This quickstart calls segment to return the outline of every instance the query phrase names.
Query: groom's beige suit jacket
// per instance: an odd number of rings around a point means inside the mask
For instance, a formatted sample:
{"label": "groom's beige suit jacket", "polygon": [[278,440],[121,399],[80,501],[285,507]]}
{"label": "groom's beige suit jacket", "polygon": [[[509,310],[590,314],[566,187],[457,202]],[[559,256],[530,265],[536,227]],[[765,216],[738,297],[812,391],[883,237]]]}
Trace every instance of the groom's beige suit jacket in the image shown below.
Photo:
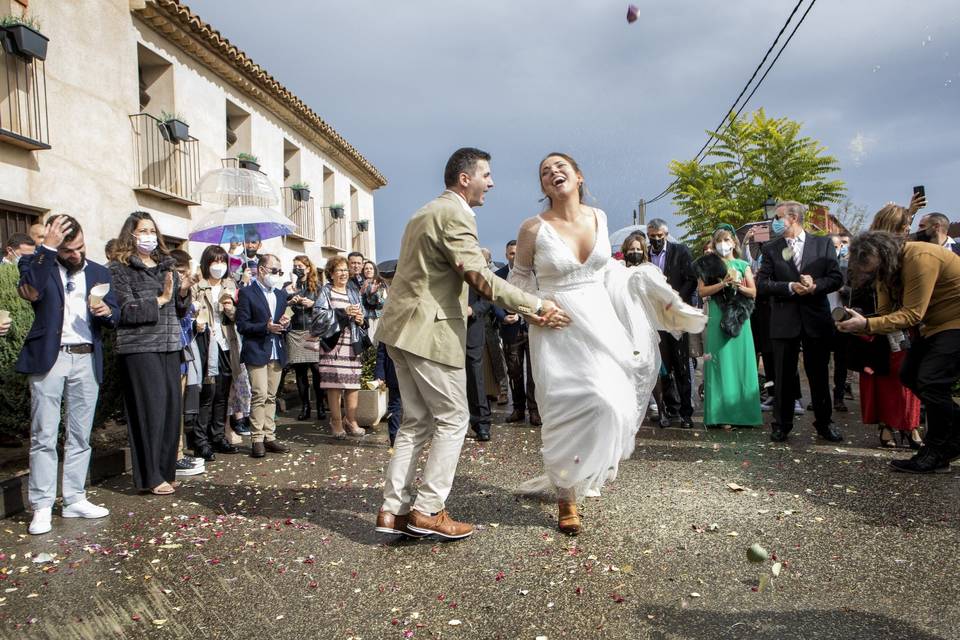
{"label": "groom's beige suit jacket", "polygon": [[465,367],[467,285],[471,286],[483,297],[491,300],[499,306],[529,315],[535,313],[540,303],[538,298],[517,288],[498,277],[489,269],[480,249],[475,219],[462,199],[454,193],[447,191],[417,211],[408,222],[403,237],[396,271],[376,336],[378,340],[431,361],[459,368]]}

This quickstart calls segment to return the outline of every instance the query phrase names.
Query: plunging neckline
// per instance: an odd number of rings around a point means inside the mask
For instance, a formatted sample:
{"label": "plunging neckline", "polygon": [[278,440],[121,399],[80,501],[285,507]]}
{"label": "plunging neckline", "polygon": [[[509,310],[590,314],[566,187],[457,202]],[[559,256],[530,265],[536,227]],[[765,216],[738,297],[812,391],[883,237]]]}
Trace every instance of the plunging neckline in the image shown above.
{"label": "plunging neckline", "polygon": [[590,251],[585,259],[581,261],[579,256],[559,232],[551,223],[544,218],[542,214],[538,214],[538,218],[540,218],[541,222],[552,230],[560,241],[567,249],[573,259],[581,266],[585,266],[595,252],[598,244],[599,236],[599,217],[594,207],[589,209],[594,214],[595,232],[594,241]]}

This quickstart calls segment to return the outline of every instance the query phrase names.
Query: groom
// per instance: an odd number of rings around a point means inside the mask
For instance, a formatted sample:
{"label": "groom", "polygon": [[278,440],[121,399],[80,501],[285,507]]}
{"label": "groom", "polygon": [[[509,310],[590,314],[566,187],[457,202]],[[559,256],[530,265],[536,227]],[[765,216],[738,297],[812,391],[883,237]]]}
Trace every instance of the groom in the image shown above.
{"label": "groom", "polygon": [[[396,272],[377,335],[394,361],[404,406],[404,416],[394,444],[394,454],[385,472],[384,502],[377,518],[376,531],[416,537],[435,535],[447,539],[460,539],[473,534],[473,525],[452,520],[445,509],[445,501],[451,489],[463,440],[469,424],[465,369],[467,285],[502,307],[515,310],[536,324],[563,327],[570,321],[550,300],[540,300],[493,275],[481,253],[473,207],[483,205],[485,192],[493,187],[488,153],[472,148],[460,148],[449,158],[444,173],[446,191],[415,213],[405,228]],[[428,440],[432,444],[415,500],[412,491],[419,457]]]}

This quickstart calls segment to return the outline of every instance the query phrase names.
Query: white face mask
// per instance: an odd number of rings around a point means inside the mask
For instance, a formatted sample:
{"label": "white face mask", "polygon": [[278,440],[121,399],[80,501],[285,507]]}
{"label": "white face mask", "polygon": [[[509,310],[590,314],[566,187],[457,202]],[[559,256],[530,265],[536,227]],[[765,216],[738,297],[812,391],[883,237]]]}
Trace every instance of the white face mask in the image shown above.
{"label": "white face mask", "polygon": [[270,289],[274,289],[279,288],[282,283],[282,276],[275,274],[268,274],[265,278],[265,283]]}
{"label": "white face mask", "polygon": [[151,253],[158,247],[158,240],[156,234],[145,234],[143,235],[137,236],[137,246],[140,251],[146,253]]}
{"label": "white face mask", "polygon": [[218,279],[222,278],[226,273],[227,269],[227,265],[223,263],[214,263],[209,266],[209,270],[211,277]]}
{"label": "white face mask", "polygon": [[244,252],[244,247],[241,245],[239,245],[233,249],[231,253],[231,255],[238,256],[242,255]]}
{"label": "white face mask", "polygon": [[733,251],[733,243],[728,241],[722,241],[724,242],[719,242],[716,246],[717,251],[720,255],[725,257],[731,255]]}

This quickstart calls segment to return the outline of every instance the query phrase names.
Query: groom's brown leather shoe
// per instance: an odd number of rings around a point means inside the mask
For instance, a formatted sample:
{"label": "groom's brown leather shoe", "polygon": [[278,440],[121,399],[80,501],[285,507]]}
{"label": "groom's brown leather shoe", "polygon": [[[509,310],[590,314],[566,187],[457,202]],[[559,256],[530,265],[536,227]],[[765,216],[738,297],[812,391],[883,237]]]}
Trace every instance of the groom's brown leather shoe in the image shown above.
{"label": "groom's brown leather shoe", "polygon": [[451,518],[445,509],[432,516],[414,509],[408,514],[407,527],[413,532],[425,535],[432,535],[451,540],[464,538],[470,536],[474,531],[473,525],[456,521]]}
{"label": "groom's brown leather shoe", "polygon": [[264,443],[264,447],[267,452],[276,453],[290,453],[290,448],[286,445],[276,440],[271,441],[267,441]]}
{"label": "groom's brown leather shoe", "polygon": [[420,538],[425,535],[410,530],[408,526],[408,515],[395,515],[382,509],[378,514],[375,529],[376,531],[381,533],[403,535],[412,538]]}

